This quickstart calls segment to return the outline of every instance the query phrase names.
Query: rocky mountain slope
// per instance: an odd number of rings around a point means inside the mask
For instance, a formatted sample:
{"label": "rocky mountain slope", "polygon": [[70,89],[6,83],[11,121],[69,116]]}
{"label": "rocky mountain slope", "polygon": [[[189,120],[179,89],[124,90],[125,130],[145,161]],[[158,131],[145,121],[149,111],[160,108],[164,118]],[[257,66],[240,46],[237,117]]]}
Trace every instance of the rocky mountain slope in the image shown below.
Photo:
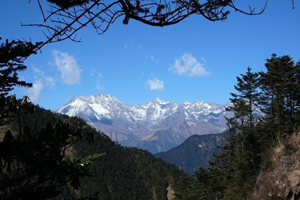
{"label": "rocky mountain slope", "polygon": [[225,111],[225,106],[209,102],[201,102],[199,101],[192,103],[186,101],[182,104],[174,103],[157,99],[151,102],[148,102],[143,105],[129,105],[122,102],[110,95],[101,94],[92,96],[76,96],[68,103],[56,111],[70,116],[77,116],[82,118],[95,127],[109,136],[113,140],[123,145],[142,148],[154,153],[165,151],[178,145],[190,136],[195,134],[199,135],[223,132],[226,128],[226,121],[224,117],[231,114]]}
{"label": "rocky mountain slope", "polygon": [[299,160],[300,152],[300,135],[299,133],[292,136],[289,140],[278,146],[270,149],[263,154],[262,159],[261,169],[258,175],[254,191],[249,195],[248,199],[253,200],[260,199],[271,200],[276,199],[295,200],[300,199],[300,164]]}
{"label": "rocky mountain slope", "polygon": [[196,171],[201,167],[207,167],[209,162],[213,158],[213,154],[217,154],[220,153],[221,149],[225,142],[225,137],[224,132],[220,134],[198,135],[193,135],[186,139],[183,143],[176,147],[165,152],[160,152],[162,153],[155,154],[155,156],[162,159],[168,163],[174,164],[181,169],[185,170],[188,174],[193,175],[195,171]]}

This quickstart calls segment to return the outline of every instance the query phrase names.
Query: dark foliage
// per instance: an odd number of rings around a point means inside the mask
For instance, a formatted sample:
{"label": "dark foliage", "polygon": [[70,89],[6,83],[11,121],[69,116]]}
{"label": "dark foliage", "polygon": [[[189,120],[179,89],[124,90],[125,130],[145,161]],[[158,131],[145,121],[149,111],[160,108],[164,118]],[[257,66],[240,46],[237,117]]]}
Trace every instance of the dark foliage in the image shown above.
{"label": "dark foliage", "polygon": [[[32,44],[31,42],[27,42],[18,40],[14,40],[10,42],[6,39],[5,43],[1,43],[0,48],[0,126],[6,124],[10,122],[11,117],[10,113],[16,111],[16,106],[15,104],[16,100],[16,96],[8,96],[10,91],[12,91],[15,86],[30,87],[33,85],[24,81],[20,81],[18,75],[19,72],[24,70],[27,68],[24,64],[25,59],[29,56],[36,53],[34,49],[41,43]],[[2,39],[0,36],[0,40]]]}
{"label": "dark foliage", "polygon": [[81,5],[85,3],[87,3],[90,1],[88,0],[48,0],[48,2],[52,3],[64,9],[66,9],[72,7]]}
{"label": "dark foliage", "polygon": [[226,145],[222,148],[222,152],[216,156],[210,163],[209,169],[201,168],[196,172],[194,181],[189,187],[181,188],[177,188],[177,194],[187,193],[189,195],[178,199],[247,199],[247,195],[253,189],[259,170],[263,153],[269,148],[289,138],[299,127],[299,120],[300,114],[299,109],[300,103],[299,98],[300,90],[299,83],[300,79],[299,72],[300,63],[294,64],[291,57],[287,56],[277,57],[274,53],[266,63],[266,72],[253,73],[249,67],[246,73],[237,78],[236,93],[232,93],[231,104],[226,110],[234,112],[234,116],[228,119],[229,130]]}
{"label": "dark foliage", "polygon": [[[46,199],[55,197],[61,194],[63,188],[69,184],[74,190],[78,190],[80,186],[79,176],[89,176],[90,174],[86,167],[94,160],[102,155],[98,153],[82,158],[72,158],[68,154],[69,149],[77,142],[82,139],[89,140],[89,132],[81,129],[81,125],[79,119],[74,119],[66,121],[61,116],[60,118],[43,114],[41,116],[41,122],[38,122],[38,114],[43,113],[42,109],[33,107],[33,105],[23,100],[15,103],[19,109],[30,111],[33,113],[18,112],[15,118],[15,122],[11,125],[12,131],[8,130],[5,134],[2,142],[0,142],[0,199]],[[72,198],[70,192],[67,197]],[[35,109],[39,111],[36,113],[33,112]],[[13,124],[18,124],[17,128]]]}
{"label": "dark foliage", "polygon": [[[49,122],[56,125],[58,119],[60,122],[67,121],[71,124],[76,123],[83,133],[90,134],[90,137],[84,137],[73,145],[68,154],[72,158],[89,158],[89,155],[94,155],[100,152],[106,154],[97,159],[89,166],[89,176],[80,178],[70,182],[78,186],[80,182],[80,187],[78,191],[71,190],[67,185],[57,189],[61,189],[60,197],[71,198],[83,198],[87,197],[99,199],[126,199],[130,200],[149,199],[162,199],[167,199],[167,189],[169,186],[174,189],[179,178],[184,172],[173,165],[168,164],[156,158],[151,154],[146,151],[133,148],[124,147],[112,141],[105,135],[96,131],[79,118],[71,118],[53,113],[35,106],[35,112],[22,119],[25,124],[36,124],[29,130],[43,130],[44,123]],[[81,159],[80,163],[84,163]]]}
{"label": "dark foliage", "polygon": [[92,168],[92,172],[96,175],[93,177],[83,179],[82,189],[79,195],[88,196],[96,192],[97,191],[99,199],[129,199],[127,200],[152,199],[155,197],[157,199],[167,199],[167,187],[169,186],[173,188],[176,186],[176,181],[183,172],[178,170],[175,166],[166,163],[161,160],[157,159],[151,154],[145,151],[134,148],[123,147],[111,141],[108,137],[103,134],[95,134],[95,139],[94,146],[84,142],[78,143],[73,147],[76,152],[75,155],[80,157],[97,152],[106,152],[105,156],[96,161]]}
{"label": "dark foliage", "polygon": [[[5,96],[12,90],[14,86],[18,86],[29,87],[33,85],[24,81],[20,81],[18,76],[18,72],[25,70],[27,68],[24,64],[24,62],[29,55],[36,54],[35,50],[41,43],[32,44],[31,42],[27,42],[18,40],[14,40],[10,42],[7,40],[0,45],[0,88],[1,94]],[[0,39],[1,41],[1,36]]]}

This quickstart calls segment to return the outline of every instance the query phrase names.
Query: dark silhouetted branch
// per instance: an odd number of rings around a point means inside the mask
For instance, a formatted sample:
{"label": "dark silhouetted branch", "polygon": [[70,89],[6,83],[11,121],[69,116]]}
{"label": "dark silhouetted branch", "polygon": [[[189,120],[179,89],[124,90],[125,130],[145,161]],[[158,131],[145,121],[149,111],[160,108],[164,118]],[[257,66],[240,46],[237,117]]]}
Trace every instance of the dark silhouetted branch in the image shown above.
{"label": "dark silhouetted branch", "polygon": [[31,26],[40,27],[46,29],[44,33],[47,39],[39,48],[40,50],[45,44],[59,42],[68,39],[73,41],[80,42],[80,39],[77,38],[77,32],[83,28],[90,24],[95,29],[98,34],[104,34],[109,28],[118,18],[123,17],[123,24],[128,24],[131,18],[132,19],[148,25],[162,27],[177,24],[189,16],[194,15],[199,15],[210,21],[221,21],[226,20],[230,12],[229,9],[248,15],[258,15],[264,12],[267,5],[267,0],[264,7],[257,13],[250,5],[248,11],[240,9],[235,5],[233,0],[207,0],[202,3],[198,0],[176,0],[172,1],[162,0],[120,0],[107,3],[102,0],[47,0],[49,4],[44,3],[44,6],[40,0],[36,0],[38,4],[43,17],[43,23],[37,24],[21,24],[24,26]]}

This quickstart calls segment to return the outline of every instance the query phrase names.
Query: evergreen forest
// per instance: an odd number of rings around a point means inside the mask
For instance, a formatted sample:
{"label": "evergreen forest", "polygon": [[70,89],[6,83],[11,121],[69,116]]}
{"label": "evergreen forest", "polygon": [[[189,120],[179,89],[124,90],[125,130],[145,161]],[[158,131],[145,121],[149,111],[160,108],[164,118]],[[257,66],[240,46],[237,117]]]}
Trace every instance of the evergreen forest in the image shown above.
{"label": "evergreen forest", "polygon": [[[267,150],[280,144],[285,144],[290,137],[299,132],[300,102],[300,63],[295,63],[291,57],[287,55],[281,56],[274,54],[266,60],[265,66],[266,70],[258,72],[252,72],[250,67],[248,67],[246,73],[237,77],[237,83],[234,87],[236,92],[231,94],[231,105],[226,109],[234,113],[233,117],[227,119],[228,123],[228,132],[226,138],[227,142],[221,150],[221,153],[216,155],[210,162],[208,168],[200,168],[195,174],[194,178],[181,177],[177,191],[177,199],[188,199],[192,200],[199,199],[251,199],[250,194],[257,189],[256,186],[262,162],[266,159],[266,154]],[[292,199],[292,194],[286,197],[273,196],[268,192],[267,199]],[[265,199],[261,197],[257,197],[254,199]],[[297,193],[298,197],[294,199],[299,199],[299,193]],[[268,170],[272,170],[270,165]]]}

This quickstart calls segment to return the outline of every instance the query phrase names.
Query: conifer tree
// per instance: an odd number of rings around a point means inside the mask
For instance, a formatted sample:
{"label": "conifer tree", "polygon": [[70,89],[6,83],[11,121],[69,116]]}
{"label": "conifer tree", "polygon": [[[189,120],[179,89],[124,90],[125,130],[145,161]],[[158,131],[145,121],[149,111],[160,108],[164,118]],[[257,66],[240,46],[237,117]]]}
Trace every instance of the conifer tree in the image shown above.
{"label": "conifer tree", "polygon": [[175,194],[176,200],[189,200],[190,198],[191,187],[190,189],[191,182],[191,179],[187,174],[183,173],[179,178],[177,185],[176,191]]}
{"label": "conifer tree", "polygon": [[258,120],[258,116],[255,116],[255,110],[258,105],[260,94],[258,91],[259,85],[259,74],[252,72],[250,67],[248,67],[246,74],[241,74],[241,77],[237,77],[237,85],[233,86],[238,93],[231,93],[232,98],[230,100],[232,105],[226,108],[227,111],[231,111],[234,113],[234,117],[230,118],[227,118],[229,125],[233,128],[237,128],[242,130],[247,129],[253,129],[255,124]]}
{"label": "conifer tree", "polygon": [[[10,41],[6,40],[5,43],[0,44],[0,88],[1,94],[5,96],[16,86],[31,87],[32,85],[31,83],[27,83],[24,81],[20,81],[18,76],[18,72],[25,70],[27,68],[24,62],[29,56],[36,53],[35,49],[37,48],[40,43],[32,44],[34,43],[17,40]],[[0,39],[1,41],[1,36]]]}
{"label": "conifer tree", "polygon": [[[215,194],[210,198],[221,199],[243,199],[246,195],[246,189],[249,183],[252,179],[257,171],[260,160],[258,155],[260,148],[257,138],[258,136],[255,130],[257,124],[258,116],[255,115],[255,111],[258,105],[258,101],[260,95],[258,91],[259,85],[259,74],[252,72],[250,67],[248,67],[246,74],[241,74],[241,76],[237,78],[237,83],[234,87],[238,93],[231,93],[231,105],[225,110],[233,112],[233,117],[227,118],[229,129],[227,139],[228,143],[224,146],[220,155],[216,155],[215,159],[210,163],[211,171],[208,182],[213,182],[218,183],[217,186],[211,187],[213,189],[208,193]],[[198,172],[197,177],[198,182],[202,177]]]}
{"label": "conifer tree", "polygon": [[264,119],[264,123],[269,131],[274,141],[277,139],[282,139],[291,134],[294,130],[296,124],[300,124],[296,120],[299,114],[299,65],[295,65],[291,57],[286,55],[279,57],[274,53],[269,60],[268,58],[265,66],[267,70],[266,72],[260,72],[261,76],[261,88],[262,92],[261,103],[263,110],[265,114]]}
{"label": "conifer tree", "polygon": [[[27,68],[24,62],[28,56],[37,53],[33,50],[41,43],[32,44],[31,42],[27,42],[18,40],[14,40],[10,41],[6,40],[5,43],[0,43],[0,126],[4,124],[9,122],[10,116],[10,112],[15,111],[15,96],[9,94],[15,86],[27,87],[31,87],[33,84],[20,80],[19,81],[18,73],[26,69]],[[2,39],[0,36],[0,40]]]}

